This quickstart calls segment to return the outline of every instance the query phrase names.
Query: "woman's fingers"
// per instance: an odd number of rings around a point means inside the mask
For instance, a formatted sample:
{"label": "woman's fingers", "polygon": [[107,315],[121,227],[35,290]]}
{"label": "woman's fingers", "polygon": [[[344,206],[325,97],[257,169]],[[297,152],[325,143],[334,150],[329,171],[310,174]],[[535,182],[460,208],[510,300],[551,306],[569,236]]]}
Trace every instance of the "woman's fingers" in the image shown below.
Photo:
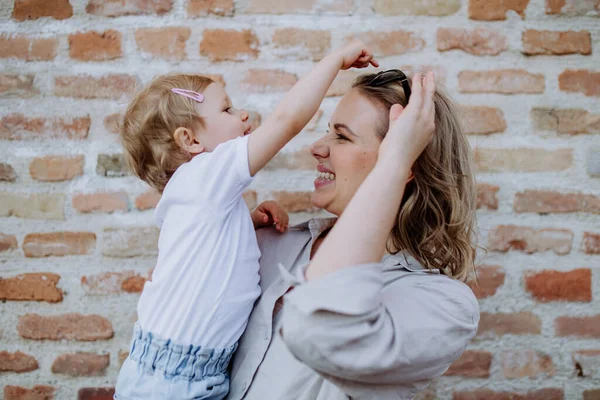
{"label": "woman's fingers", "polygon": [[411,105],[417,113],[420,112],[422,105],[423,90],[422,89],[422,77],[420,73],[415,73],[412,79],[411,95],[409,101],[409,106]]}
{"label": "woman's fingers", "polygon": [[426,75],[424,81],[424,91],[423,108],[422,106],[423,111],[423,115],[425,118],[429,118],[433,115],[434,104],[433,99],[435,91],[435,80],[433,72],[429,71]]}

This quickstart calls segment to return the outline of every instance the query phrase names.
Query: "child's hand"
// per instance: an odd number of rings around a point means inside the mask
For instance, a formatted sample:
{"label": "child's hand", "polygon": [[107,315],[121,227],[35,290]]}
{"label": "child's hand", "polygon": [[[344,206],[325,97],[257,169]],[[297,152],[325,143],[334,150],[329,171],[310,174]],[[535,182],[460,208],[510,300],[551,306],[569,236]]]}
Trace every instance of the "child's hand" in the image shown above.
{"label": "child's hand", "polygon": [[284,233],[287,230],[289,221],[289,217],[287,213],[279,203],[275,201],[264,201],[251,213],[251,216],[255,229],[260,229],[258,228],[274,225],[277,230]]}
{"label": "child's hand", "polygon": [[375,67],[379,67],[379,63],[373,58],[373,54],[369,51],[364,43],[357,39],[354,40],[333,53],[334,54],[342,59],[342,65],[340,69],[345,70],[352,68],[365,68],[371,64]]}

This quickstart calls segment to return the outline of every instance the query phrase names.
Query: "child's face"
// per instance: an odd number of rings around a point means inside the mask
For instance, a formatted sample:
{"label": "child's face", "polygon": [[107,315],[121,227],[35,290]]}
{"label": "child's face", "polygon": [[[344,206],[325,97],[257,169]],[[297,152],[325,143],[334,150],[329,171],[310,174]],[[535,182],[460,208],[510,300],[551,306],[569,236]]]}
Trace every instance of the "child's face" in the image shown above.
{"label": "child's face", "polygon": [[222,86],[216,83],[212,83],[203,91],[204,99],[202,103],[197,103],[195,107],[199,114],[205,121],[205,126],[194,131],[195,136],[200,142],[206,151],[212,151],[220,144],[235,138],[243,136],[250,133],[251,126],[249,120],[249,114],[245,111],[234,108],[229,97]]}

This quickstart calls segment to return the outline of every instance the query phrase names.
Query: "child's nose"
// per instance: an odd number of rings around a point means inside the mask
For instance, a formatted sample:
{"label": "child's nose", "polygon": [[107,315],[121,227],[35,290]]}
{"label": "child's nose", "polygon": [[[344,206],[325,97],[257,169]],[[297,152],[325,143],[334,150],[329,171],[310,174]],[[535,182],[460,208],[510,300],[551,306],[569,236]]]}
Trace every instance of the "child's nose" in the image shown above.
{"label": "child's nose", "polygon": [[245,122],[249,119],[249,113],[246,111],[242,111],[241,114],[241,119],[244,123]]}

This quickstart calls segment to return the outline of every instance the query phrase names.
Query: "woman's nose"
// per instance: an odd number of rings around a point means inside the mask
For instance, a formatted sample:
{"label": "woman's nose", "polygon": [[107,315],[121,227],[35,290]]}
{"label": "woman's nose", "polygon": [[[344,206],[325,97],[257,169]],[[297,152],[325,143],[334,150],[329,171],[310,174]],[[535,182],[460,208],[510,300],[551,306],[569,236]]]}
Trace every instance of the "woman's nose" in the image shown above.
{"label": "woman's nose", "polygon": [[316,158],[324,158],[328,157],[329,153],[329,147],[327,143],[327,136],[325,136],[311,144],[310,149],[311,154]]}

